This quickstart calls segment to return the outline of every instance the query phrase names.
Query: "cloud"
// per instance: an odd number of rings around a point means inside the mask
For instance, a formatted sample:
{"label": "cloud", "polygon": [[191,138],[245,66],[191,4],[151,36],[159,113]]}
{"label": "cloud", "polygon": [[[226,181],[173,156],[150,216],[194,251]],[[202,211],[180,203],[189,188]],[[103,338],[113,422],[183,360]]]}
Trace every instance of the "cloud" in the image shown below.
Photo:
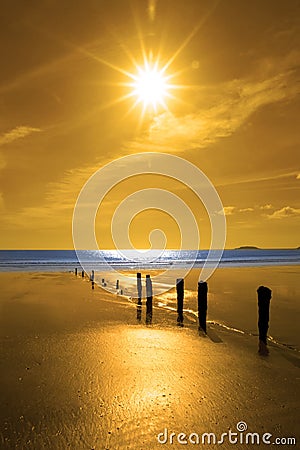
{"label": "cloud", "polygon": [[268,210],[273,209],[273,206],[271,204],[268,204],[260,206],[260,209],[263,210]]}
{"label": "cloud", "polygon": [[254,210],[254,208],[250,207],[246,208],[243,208],[239,209],[239,212],[253,212]]}
{"label": "cloud", "polygon": [[283,63],[270,64],[271,68],[243,79],[238,79],[212,86],[202,86],[195,90],[193,105],[195,112],[184,115],[176,115],[168,111],[154,117],[147,133],[133,144],[136,149],[160,150],[168,148],[179,151],[189,148],[204,148],[223,138],[230,136],[247,121],[250,116],[259,109],[270,104],[293,99],[300,91],[300,87],[297,81],[295,66],[300,62],[300,54],[289,55]]}
{"label": "cloud", "polygon": [[227,216],[232,215],[234,211],[237,208],[234,206],[227,206],[223,207],[224,214]]}
{"label": "cloud", "polygon": [[223,209],[225,215],[227,216],[232,215],[237,212],[242,213],[253,212],[254,210],[255,209],[251,207],[243,208],[238,208],[234,206],[225,206]]}
{"label": "cloud", "polygon": [[18,126],[0,136],[0,146],[11,143],[15,141],[26,137],[33,133],[43,131],[39,128],[32,127],[26,126]]}
{"label": "cloud", "polygon": [[298,180],[300,179],[300,175],[299,173],[296,177],[297,181]]}
{"label": "cloud", "polygon": [[[89,178],[99,167],[93,165],[69,170],[64,173],[61,180],[48,183],[47,190],[43,203],[38,206],[25,206],[19,210],[5,215],[2,219],[2,223],[12,229],[49,229],[58,228],[70,223],[72,219],[73,210],[79,193],[84,184]],[[0,208],[1,206],[1,198],[0,200]]]}
{"label": "cloud", "polygon": [[270,219],[283,219],[291,217],[296,217],[300,216],[300,209],[293,208],[289,206],[287,206],[275,211],[270,215],[266,216]]}

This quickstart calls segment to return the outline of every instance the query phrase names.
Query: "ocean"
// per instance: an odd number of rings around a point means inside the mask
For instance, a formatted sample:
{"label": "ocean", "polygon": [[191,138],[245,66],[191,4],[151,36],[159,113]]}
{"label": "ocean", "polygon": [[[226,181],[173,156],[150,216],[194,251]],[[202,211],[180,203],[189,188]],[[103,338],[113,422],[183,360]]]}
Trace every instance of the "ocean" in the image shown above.
{"label": "ocean", "polygon": [[[114,250],[93,251],[89,250],[83,250],[78,252],[81,261],[84,261],[84,266],[96,270],[109,266],[118,270],[153,269],[171,267],[175,263],[185,267],[191,266],[200,267],[204,264],[208,254],[208,250],[166,250],[162,251],[158,250],[152,250],[147,252],[147,257],[144,257],[145,253],[141,250],[139,258],[132,256],[132,251],[124,250],[121,252]],[[0,250],[0,271],[71,271],[80,265],[76,252],[73,250]],[[219,266],[222,267],[247,267],[270,266],[280,266],[300,265],[300,249],[237,249],[235,250],[224,250]]]}
{"label": "ocean", "polygon": [[[299,286],[300,250],[296,249],[241,249],[237,250],[224,250],[219,267],[208,281],[209,287],[209,310],[208,319],[213,322],[239,332],[254,335],[256,331],[257,294],[256,289],[260,284],[272,288],[272,313],[270,331],[270,338],[277,342],[295,349],[300,349],[300,336],[298,330],[300,315],[300,295]],[[142,252],[133,256],[132,251],[119,251],[80,251],[79,257],[84,266],[84,270],[89,274],[91,270],[95,270],[95,281],[114,295],[121,294],[131,301],[135,302],[136,292],[136,271],[142,272],[143,288],[143,298],[146,294],[145,283],[145,270],[150,272],[153,285],[154,305],[169,310],[177,311],[175,282],[177,278],[182,276],[180,268],[188,269],[185,276],[185,289],[184,314],[197,315],[197,285],[200,273],[209,251],[179,251],[173,250]],[[77,267],[81,280],[81,265],[74,250],[1,250],[0,255],[0,272],[39,272],[51,276],[50,272],[72,272]],[[119,280],[117,289],[115,282]]]}

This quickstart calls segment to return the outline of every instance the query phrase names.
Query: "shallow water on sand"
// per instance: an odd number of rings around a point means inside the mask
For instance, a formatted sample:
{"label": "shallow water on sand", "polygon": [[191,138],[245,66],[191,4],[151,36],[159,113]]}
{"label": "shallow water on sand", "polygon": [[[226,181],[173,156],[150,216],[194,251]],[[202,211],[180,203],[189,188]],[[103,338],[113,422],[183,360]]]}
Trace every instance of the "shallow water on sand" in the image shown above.
{"label": "shallow water on sand", "polygon": [[[218,268],[208,281],[208,320],[251,334],[257,334],[257,288],[261,285],[268,286],[272,291],[269,336],[273,337],[277,342],[300,350],[300,338],[298,326],[300,319],[300,288],[299,284],[300,266],[286,266],[280,267],[269,266],[271,267]],[[192,314],[196,319],[197,309],[197,285],[201,269],[192,269],[185,279],[185,291],[184,306],[185,314]],[[165,281],[166,292],[155,296],[156,287],[153,283],[154,297],[154,304],[161,307],[176,309],[177,305],[175,284],[177,276],[175,270],[172,280],[172,272]],[[124,294],[130,295],[135,288],[136,280],[136,272],[126,272],[132,279],[124,287]],[[158,272],[149,270],[142,272],[143,281],[148,272],[154,280]],[[113,286],[115,281],[111,273],[106,276]],[[145,294],[145,287],[143,293]]]}

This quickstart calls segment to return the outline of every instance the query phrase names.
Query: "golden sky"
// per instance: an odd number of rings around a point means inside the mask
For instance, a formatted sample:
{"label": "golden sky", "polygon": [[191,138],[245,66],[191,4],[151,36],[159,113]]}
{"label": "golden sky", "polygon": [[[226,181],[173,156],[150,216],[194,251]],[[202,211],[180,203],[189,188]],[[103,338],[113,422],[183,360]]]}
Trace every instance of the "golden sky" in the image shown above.
{"label": "golden sky", "polygon": [[[17,1],[1,4],[0,139],[0,207],[1,215],[0,248],[72,248],[72,215],[76,199],[83,185],[95,171],[116,158],[138,152],[152,151],[175,154],[193,163],[207,175],[216,188],[223,203],[227,221],[227,248],[243,245],[256,245],[262,247],[299,247],[300,203],[299,197],[300,177],[299,151],[300,137],[299,117],[300,1],[182,0],[112,0],[108,1],[90,0],[80,2],[47,0],[32,2]],[[98,212],[96,229],[102,248],[112,247],[109,224],[117,203],[138,188],[158,187],[175,191],[192,209],[199,224],[202,248],[208,248],[210,240],[209,223],[204,209],[189,190],[171,181],[147,176],[125,182],[110,193]],[[143,52],[150,58],[159,59],[162,66],[168,63],[166,73],[173,76],[171,82],[179,87],[172,92],[175,98],[166,99],[167,109],[146,110],[142,119],[142,103],[132,108],[135,101],[133,97],[124,98],[133,90],[125,84],[131,81],[125,73],[136,74],[135,64],[143,65]],[[148,247],[148,233],[159,226],[165,229],[169,248],[179,245],[179,233],[175,221],[163,212],[151,210],[140,214],[132,221],[130,232],[134,245]]]}

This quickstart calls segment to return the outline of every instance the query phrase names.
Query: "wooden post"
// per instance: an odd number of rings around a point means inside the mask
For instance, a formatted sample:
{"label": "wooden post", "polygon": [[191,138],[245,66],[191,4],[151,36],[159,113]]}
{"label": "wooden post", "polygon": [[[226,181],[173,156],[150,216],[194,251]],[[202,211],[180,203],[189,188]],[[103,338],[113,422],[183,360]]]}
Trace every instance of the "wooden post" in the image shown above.
{"label": "wooden post", "polygon": [[207,328],[206,327],[207,306],[207,294],[208,290],[207,283],[205,282],[200,281],[199,283],[198,281],[198,313],[199,325],[199,329],[201,329],[206,333]]}
{"label": "wooden post", "polygon": [[181,325],[182,327],[183,321],[183,310],[184,290],[184,279],[180,278],[179,277],[176,281],[177,299],[177,311],[178,315],[177,319],[178,325]]}
{"label": "wooden post", "polygon": [[90,278],[92,285],[92,289],[94,289],[94,281],[95,275],[94,274],[94,270],[92,270]]}
{"label": "wooden post", "polygon": [[141,273],[137,273],[137,285],[138,301],[138,305],[142,305],[142,288]]}
{"label": "wooden post", "polygon": [[77,276],[77,266],[75,269],[75,276]]}
{"label": "wooden post", "polygon": [[102,279],[102,284],[106,283],[105,282],[105,279],[103,277]]}
{"label": "wooden post", "polygon": [[119,280],[117,280],[116,283],[116,289],[119,289]]}
{"label": "wooden post", "polygon": [[84,270],[82,270],[82,278],[84,278]]}
{"label": "wooden post", "polygon": [[152,322],[152,309],[153,311],[152,305],[153,295],[152,286],[152,282],[150,276],[151,275],[146,275],[146,294],[147,298],[146,303],[146,324],[151,324]]}
{"label": "wooden post", "polygon": [[258,318],[259,340],[259,348],[258,352],[263,355],[267,355],[269,352],[267,346],[267,334],[269,326],[269,315],[270,301],[272,296],[272,292],[269,288],[264,286],[260,286],[257,290],[258,298]]}

